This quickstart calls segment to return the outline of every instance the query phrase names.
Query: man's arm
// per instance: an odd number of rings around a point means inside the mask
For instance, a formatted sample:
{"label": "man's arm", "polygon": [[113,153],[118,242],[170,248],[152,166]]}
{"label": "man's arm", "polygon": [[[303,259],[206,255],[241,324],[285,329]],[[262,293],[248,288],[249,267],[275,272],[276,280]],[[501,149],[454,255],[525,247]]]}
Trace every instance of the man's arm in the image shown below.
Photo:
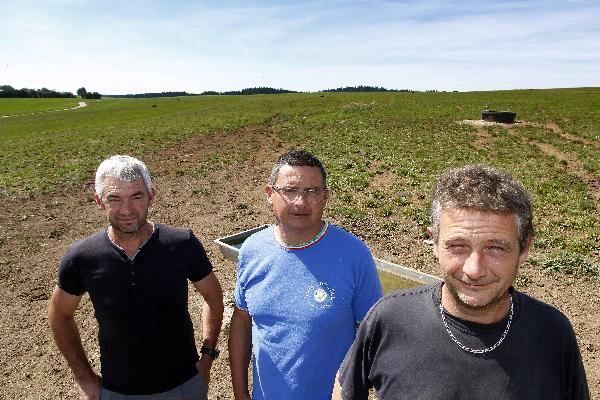
{"label": "man's arm", "polygon": [[[222,290],[219,281],[213,272],[211,272],[199,281],[193,283],[194,286],[204,299],[204,303],[202,315],[203,337],[203,345],[210,348],[216,348],[221,328],[224,307]],[[197,366],[199,372],[207,383],[210,381],[210,369],[214,360],[210,355],[202,354]]]}
{"label": "man's arm", "polygon": [[231,320],[228,346],[229,354],[229,358],[234,396],[236,400],[247,400],[251,399],[248,388],[248,372],[251,356],[251,333],[252,325],[251,318],[248,312],[235,306]]}
{"label": "man's arm", "polygon": [[69,366],[73,373],[74,377],[82,392],[81,398],[85,400],[93,400],[98,399],[101,385],[101,379],[99,375],[94,372],[84,351],[79,332],[74,320],[74,314],[82,297],[69,294],[56,286],[50,300],[48,314],[49,321],[57,347],[65,357]]}
{"label": "man's arm", "polygon": [[342,389],[339,380],[339,373],[337,373],[335,378],[333,391],[332,396],[332,400],[343,400],[342,391]]}

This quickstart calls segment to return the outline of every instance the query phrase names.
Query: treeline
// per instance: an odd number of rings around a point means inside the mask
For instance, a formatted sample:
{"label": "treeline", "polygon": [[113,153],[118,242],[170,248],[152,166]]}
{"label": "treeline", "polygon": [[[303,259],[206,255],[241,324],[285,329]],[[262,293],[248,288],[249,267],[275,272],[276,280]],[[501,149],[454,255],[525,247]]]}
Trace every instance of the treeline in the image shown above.
{"label": "treeline", "polygon": [[0,85],[0,98],[73,98],[77,97],[72,93],[68,92],[60,92],[52,90],[46,88],[38,89],[28,89],[30,88],[15,89],[9,85]]}
{"label": "treeline", "polygon": [[293,91],[284,89],[276,89],[268,87],[258,87],[254,88],[249,88],[243,89],[239,91],[228,91],[224,92],[206,91],[199,95],[245,95],[268,94],[277,94],[294,93],[298,93],[297,91]]}
{"label": "treeline", "polygon": [[323,92],[415,92],[407,89],[400,89],[402,90],[394,89],[387,89],[383,87],[371,86],[366,86],[360,85],[358,86],[351,86],[340,88],[323,90]]}
{"label": "treeline", "polygon": [[192,96],[197,96],[195,94],[188,93],[184,91],[182,92],[168,92],[142,93],[136,94],[114,95],[105,95],[106,97],[123,98],[144,98],[165,97],[169,97]]}
{"label": "treeline", "polygon": [[298,92],[284,89],[276,89],[268,87],[259,87],[255,88],[248,88],[237,91],[227,91],[223,92],[211,91],[205,91],[198,94],[183,92],[172,91],[166,92],[155,92],[135,94],[115,95],[106,95],[106,97],[125,98],[143,98],[166,97],[196,96],[221,95],[245,95],[268,94],[299,93]]}
{"label": "treeline", "polygon": [[[214,91],[205,91],[199,94],[189,93],[184,91],[151,92],[134,94],[114,95],[103,95],[107,97],[122,98],[144,98],[167,97],[197,96],[240,95],[274,94],[299,93],[298,91],[283,89],[277,89],[269,87],[255,87],[240,90],[220,92]],[[45,88],[39,89],[33,89],[23,88],[18,90],[8,85],[4,85],[0,87],[0,97],[7,98],[74,98],[76,96],[69,92],[59,92]],[[333,89],[326,89],[321,92],[414,92],[413,90],[403,89],[388,89],[383,87],[359,85]],[[103,96],[97,92],[89,92],[83,87],[77,90],[77,94],[85,99],[99,99]]]}

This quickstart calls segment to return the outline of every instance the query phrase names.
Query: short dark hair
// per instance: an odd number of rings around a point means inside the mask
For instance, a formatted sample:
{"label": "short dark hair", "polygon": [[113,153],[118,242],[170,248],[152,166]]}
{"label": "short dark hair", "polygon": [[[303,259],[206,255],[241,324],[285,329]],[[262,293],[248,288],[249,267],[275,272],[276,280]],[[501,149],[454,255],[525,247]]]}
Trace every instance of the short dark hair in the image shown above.
{"label": "short dark hair", "polygon": [[515,214],[517,218],[518,235],[520,250],[523,251],[529,237],[534,235],[532,209],[529,195],[524,187],[510,175],[498,169],[484,165],[477,164],[453,168],[440,177],[433,189],[433,195],[430,213],[434,242],[438,243],[440,217],[442,210],[470,208],[481,211],[487,211],[502,214]]}
{"label": "short dark hair", "polygon": [[327,188],[326,178],[327,174],[320,160],[312,154],[304,150],[292,150],[280,155],[272,169],[269,180],[269,184],[273,185],[276,183],[281,167],[285,165],[294,166],[304,166],[317,167],[320,171],[322,175],[324,184],[324,188]]}

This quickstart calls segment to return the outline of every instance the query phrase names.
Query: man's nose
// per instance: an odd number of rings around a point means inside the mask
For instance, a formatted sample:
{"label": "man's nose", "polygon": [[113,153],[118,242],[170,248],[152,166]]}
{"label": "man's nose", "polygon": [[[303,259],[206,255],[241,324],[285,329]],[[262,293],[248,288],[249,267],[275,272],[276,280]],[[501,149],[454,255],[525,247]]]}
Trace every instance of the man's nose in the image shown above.
{"label": "man's nose", "polygon": [[463,267],[463,272],[468,276],[470,280],[477,280],[486,275],[487,273],[487,268],[485,264],[484,256],[474,249],[469,255],[465,261]]}
{"label": "man's nose", "polygon": [[304,191],[299,191],[296,197],[292,202],[293,203],[296,205],[304,205],[308,203],[308,193]]}
{"label": "man's nose", "polygon": [[128,200],[123,200],[119,208],[119,212],[122,214],[127,214],[130,212],[131,208],[131,206]]}

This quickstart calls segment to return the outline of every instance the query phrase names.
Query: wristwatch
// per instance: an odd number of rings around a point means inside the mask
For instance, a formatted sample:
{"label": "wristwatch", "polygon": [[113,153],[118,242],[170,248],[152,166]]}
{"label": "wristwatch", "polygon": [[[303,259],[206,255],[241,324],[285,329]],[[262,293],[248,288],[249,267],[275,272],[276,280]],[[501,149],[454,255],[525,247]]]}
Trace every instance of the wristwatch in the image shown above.
{"label": "wristwatch", "polygon": [[205,354],[213,358],[214,359],[218,358],[220,351],[216,349],[207,347],[206,346],[202,346],[200,350],[200,353]]}

